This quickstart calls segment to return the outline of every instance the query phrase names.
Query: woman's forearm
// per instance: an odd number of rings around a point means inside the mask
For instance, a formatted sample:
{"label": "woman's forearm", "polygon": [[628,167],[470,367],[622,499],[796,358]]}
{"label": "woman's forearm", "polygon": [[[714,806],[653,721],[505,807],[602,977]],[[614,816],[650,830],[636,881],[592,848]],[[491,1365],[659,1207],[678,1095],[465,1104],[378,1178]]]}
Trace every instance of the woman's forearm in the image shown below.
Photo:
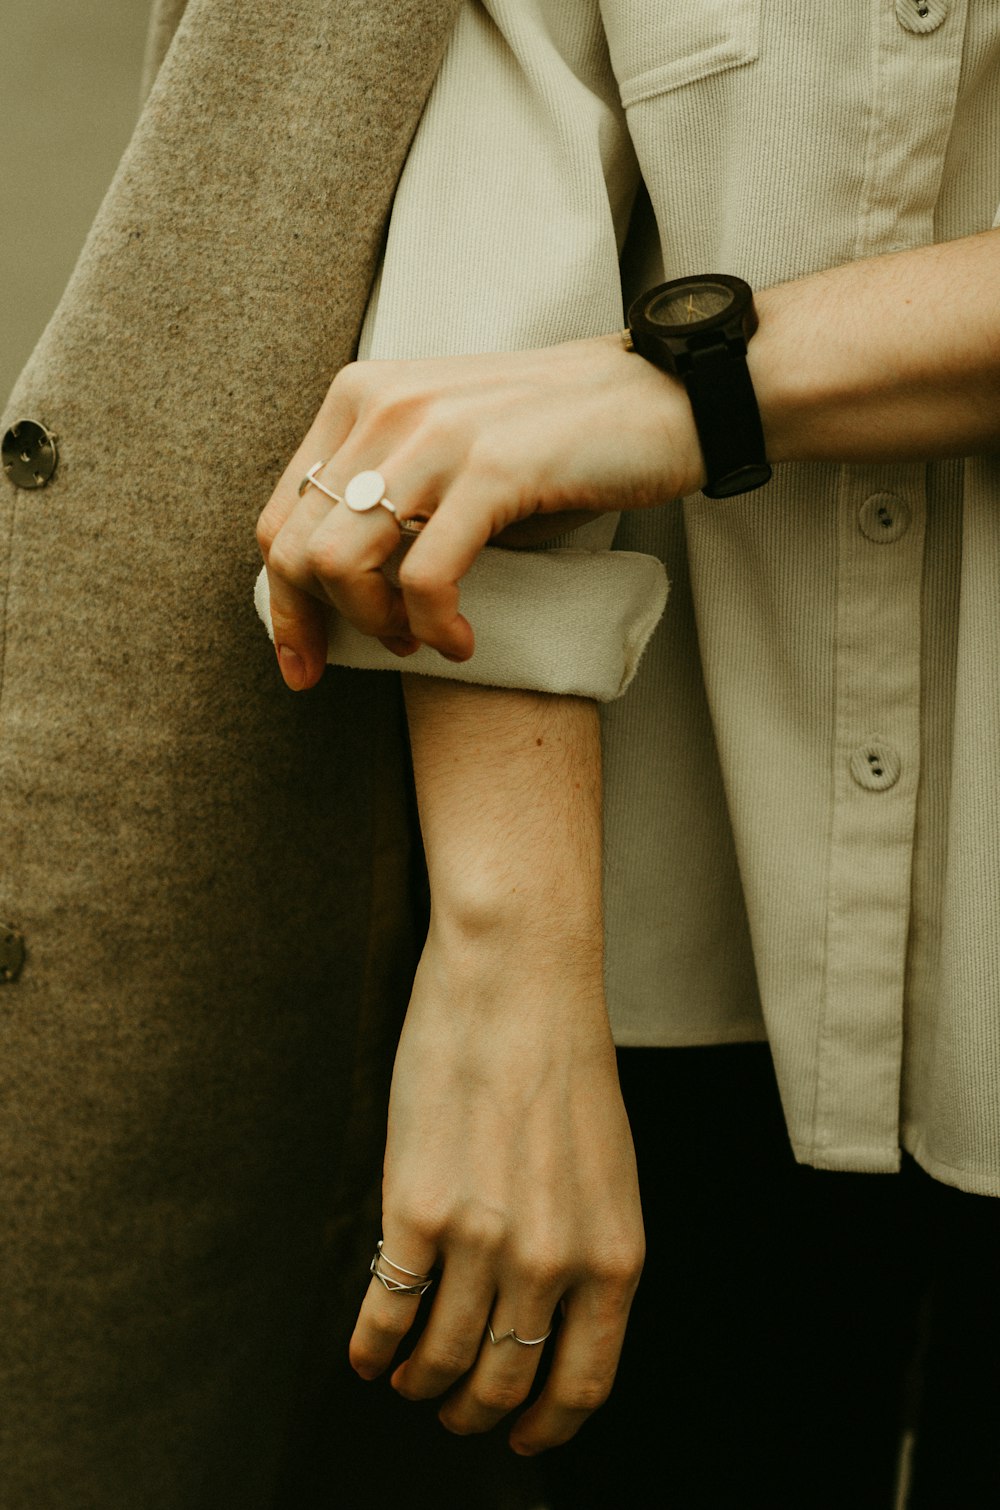
{"label": "woman's forearm", "polygon": [[506,934],[542,957],[564,957],[569,945],[588,956],[589,967],[601,967],[601,811],[600,736],[596,706],[587,700],[523,691],[463,685],[425,677],[403,677],[415,778],[432,898],[432,925],[469,940],[496,942]]}
{"label": "woman's forearm", "polygon": [[[404,679],[420,812],[431,882],[432,916],[394,1064],[383,1181],[383,1233],[386,1253],[417,1277],[441,1269],[426,1327],[408,1358],[392,1374],[392,1386],[410,1400],[445,1396],[439,1419],[461,1435],[489,1429],[529,1397],[545,1339],[558,1326],[559,1338],[543,1388],[511,1427],[511,1446],[528,1455],[566,1441],[610,1391],[645,1250],[635,1162],[604,1001],[600,909],[600,767],[596,708],[585,701],[410,677]],[[369,1380],[389,1367],[415,1316],[417,1302],[390,1295],[373,1279],[351,1342],[352,1363]]]}

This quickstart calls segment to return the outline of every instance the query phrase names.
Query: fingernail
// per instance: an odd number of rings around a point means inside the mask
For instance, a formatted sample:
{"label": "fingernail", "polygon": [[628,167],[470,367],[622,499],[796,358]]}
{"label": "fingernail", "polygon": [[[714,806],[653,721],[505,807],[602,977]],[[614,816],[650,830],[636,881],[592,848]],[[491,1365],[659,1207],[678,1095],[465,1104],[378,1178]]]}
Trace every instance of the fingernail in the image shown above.
{"label": "fingernail", "polygon": [[393,653],[401,657],[410,656],[420,648],[420,642],[414,638],[387,636],[382,639],[382,643]]}
{"label": "fingernail", "polygon": [[512,1440],[510,1440],[509,1444],[513,1452],[522,1456],[532,1456],[537,1455],[538,1449],[530,1444]]}
{"label": "fingernail", "polygon": [[438,652],[447,660],[450,662],[460,664],[465,662],[468,657],[461,655],[442,651]]}
{"label": "fingernail", "polygon": [[279,645],[277,651],[281,672],[286,683],[292,690],[301,690],[304,684],[306,673],[306,668],[303,659],[293,650],[289,646]]}

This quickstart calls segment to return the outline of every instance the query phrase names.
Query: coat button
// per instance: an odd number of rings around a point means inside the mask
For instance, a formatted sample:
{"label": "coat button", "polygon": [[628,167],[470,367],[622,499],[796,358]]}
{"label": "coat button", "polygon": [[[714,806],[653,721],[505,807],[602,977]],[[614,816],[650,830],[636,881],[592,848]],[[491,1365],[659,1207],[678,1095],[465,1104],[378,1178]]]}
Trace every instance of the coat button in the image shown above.
{"label": "coat button", "polygon": [[57,437],[38,422],[23,419],[15,422],[6,432],[0,445],[3,469],[15,486],[24,489],[35,489],[43,487],[51,480],[58,463]]}
{"label": "coat button", "polygon": [[22,971],[26,953],[24,936],[14,929],[6,925],[0,924],[0,984],[15,982]]}

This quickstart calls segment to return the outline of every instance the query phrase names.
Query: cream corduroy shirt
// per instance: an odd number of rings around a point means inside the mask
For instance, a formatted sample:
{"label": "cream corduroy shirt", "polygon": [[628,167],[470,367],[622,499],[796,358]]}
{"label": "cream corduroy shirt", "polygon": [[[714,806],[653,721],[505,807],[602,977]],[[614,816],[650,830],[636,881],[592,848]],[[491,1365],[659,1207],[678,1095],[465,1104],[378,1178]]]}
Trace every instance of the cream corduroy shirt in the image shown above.
{"label": "cream corduroy shirt", "polygon": [[[588,527],[536,575],[513,553],[487,552],[462,592],[481,650],[460,668],[423,649],[406,670],[596,696],[604,702],[608,998],[617,1042],[636,1046],[770,1040],[795,1156],[820,1167],[893,1172],[905,1147],[932,1175],[972,1191],[1000,1195],[1000,464],[993,457],[929,465],[784,465],[765,490],[729,501],[692,500],[622,517],[609,553],[607,520]],[[962,0],[838,0],[837,6],[803,7],[799,0],[497,0],[464,8],[397,191],[381,278],[369,308],[361,356],[404,357],[538,345],[618,329],[629,296],[661,278],[711,270],[739,274],[758,289],[835,264],[989,229],[1000,201],[1000,6]],[[399,670],[399,661],[340,624],[331,637],[332,661]],[[662,619],[663,585],[660,562],[673,584]]]}

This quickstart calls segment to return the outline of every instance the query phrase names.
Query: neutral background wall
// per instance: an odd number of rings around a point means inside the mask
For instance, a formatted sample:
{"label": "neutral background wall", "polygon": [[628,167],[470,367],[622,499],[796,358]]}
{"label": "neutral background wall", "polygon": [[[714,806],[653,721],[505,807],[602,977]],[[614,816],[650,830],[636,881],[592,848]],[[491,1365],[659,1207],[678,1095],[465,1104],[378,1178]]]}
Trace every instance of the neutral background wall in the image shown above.
{"label": "neutral background wall", "polygon": [[0,176],[0,400],[6,398],[20,369],[57,304],[135,122],[149,0],[0,0]]}

